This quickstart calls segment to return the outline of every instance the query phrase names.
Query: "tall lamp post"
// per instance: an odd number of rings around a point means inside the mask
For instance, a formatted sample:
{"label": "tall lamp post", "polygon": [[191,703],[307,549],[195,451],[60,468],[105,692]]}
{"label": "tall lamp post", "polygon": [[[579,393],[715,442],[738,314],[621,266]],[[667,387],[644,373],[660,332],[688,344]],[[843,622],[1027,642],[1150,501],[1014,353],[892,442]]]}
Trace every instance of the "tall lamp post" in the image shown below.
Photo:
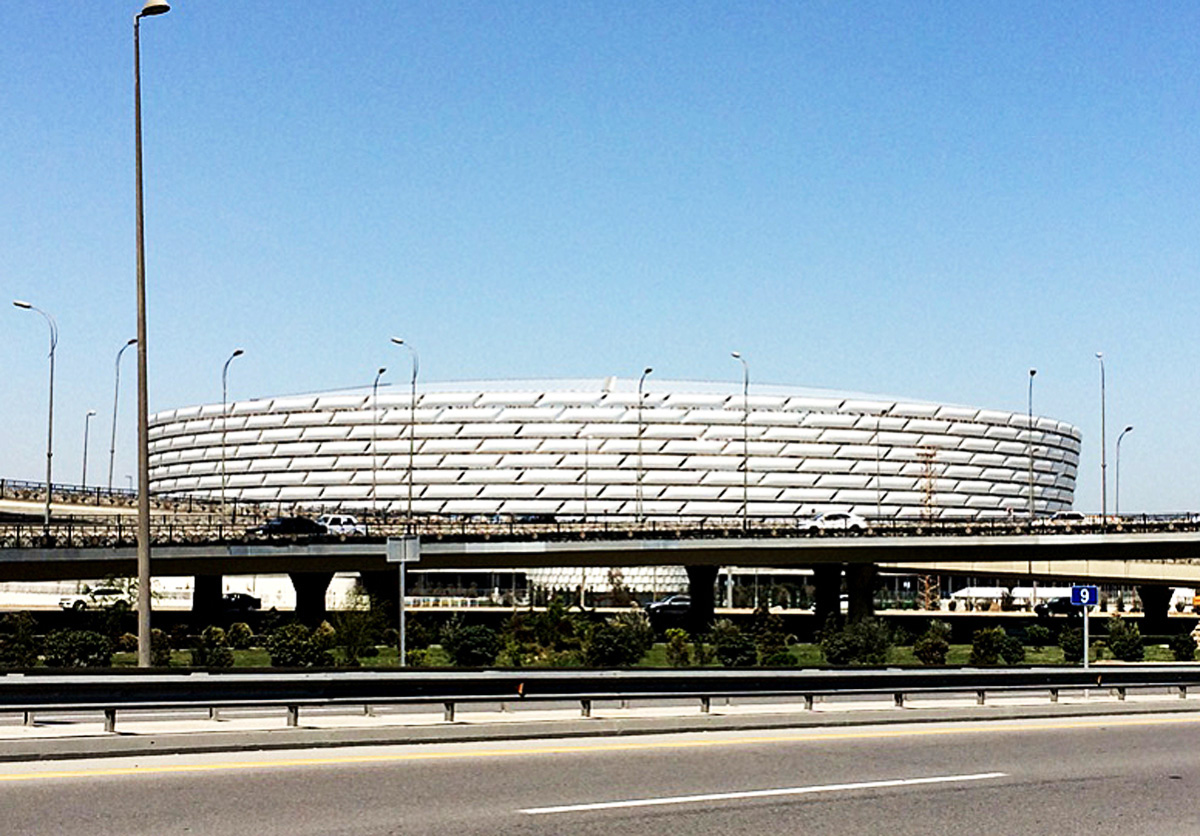
{"label": "tall lamp post", "polygon": [[1116,461],[1115,484],[1115,514],[1119,519],[1120,515],[1120,457],[1121,443],[1126,434],[1134,429],[1132,425],[1125,427],[1118,437],[1116,444]]}
{"label": "tall lamp post", "polygon": [[137,338],[131,338],[119,350],[116,356],[113,413],[110,448],[110,457],[108,473],[107,488],[111,493],[113,479],[117,427],[120,371],[120,361],[125,350],[137,342]]}
{"label": "tall lamp post", "polygon": [[643,446],[644,424],[643,420],[644,388],[646,377],[654,371],[651,367],[646,367],[639,379],[637,392],[638,396],[637,409],[638,428],[637,451],[636,498],[636,517],[639,525],[644,522],[643,501]]}
{"label": "tall lamp post", "polygon": [[243,348],[236,348],[224,363],[222,371],[222,418],[221,441],[221,509],[222,519],[226,514],[226,446],[227,404],[227,384],[228,370],[232,360],[244,354]]}
{"label": "tall lamp post", "polygon": [[151,572],[149,470],[149,420],[148,397],[144,223],[142,161],[142,133],[140,79],[140,49],[139,34],[141,18],[160,15],[170,11],[169,3],[149,0],[134,17],[133,30],[135,68],[135,170],[137,279],[138,443],[138,526],[137,549],[138,589],[138,667],[149,667],[151,663]]}
{"label": "tall lamp post", "polygon": [[748,455],[748,419],[749,415],[748,398],[749,376],[748,363],[739,351],[732,351],[731,356],[739,361],[743,368],[743,505],[742,512],[744,529],[748,529],[748,476],[749,472]]}
{"label": "tall lamp post", "polygon": [[413,502],[414,472],[416,390],[419,368],[419,355],[413,346],[402,338],[392,337],[391,342],[408,350],[411,356],[409,431],[409,443],[407,477],[407,523],[408,533],[412,533],[414,529]]}
{"label": "tall lamp post", "polygon": [[1106,530],[1107,520],[1106,440],[1105,373],[1105,368],[1103,352],[1096,352],[1095,357],[1099,360],[1100,371],[1101,417],[1101,471],[1102,477],[1101,481],[1102,495],[1102,532]]}
{"label": "tall lamp post", "polygon": [[377,461],[376,450],[378,421],[377,394],[380,379],[386,372],[386,367],[379,367],[372,386],[372,399],[371,403],[372,415],[372,434],[371,449],[372,471],[372,522],[377,524]]}
{"label": "tall lamp post", "polygon": [[1033,418],[1033,383],[1037,372],[1037,368],[1029,368],[1028,395],[1028,422],[1027,426],[1028,436],[1027,448],[1028,468],[1028,514],[1031,525],[1035,515],[1033,444],[1033,435],[1034,431]]}
{"label": "tall lamp post", "polygon": [[95,410],[87,410],[85,417],[85,426],[83,446],[83,458],[82,467],[81,486],[86,488],[87,484],[87,468],[88,446],[90,427],[90,420],[97,414]]}
{"label": "tall lamp post", "polygon": [[51,519],[52,481],[53,407],[55,355],[58,334],[56,322],[52,316],[41,309],[25,301],[19,300],[14,300],[13,305],[22,309],[35,311],[43,317],[47,323],[49,330],[49,384],[48,407],[48,422],[46,456],[46,495],[44,513],[44,524],[47,535]]}

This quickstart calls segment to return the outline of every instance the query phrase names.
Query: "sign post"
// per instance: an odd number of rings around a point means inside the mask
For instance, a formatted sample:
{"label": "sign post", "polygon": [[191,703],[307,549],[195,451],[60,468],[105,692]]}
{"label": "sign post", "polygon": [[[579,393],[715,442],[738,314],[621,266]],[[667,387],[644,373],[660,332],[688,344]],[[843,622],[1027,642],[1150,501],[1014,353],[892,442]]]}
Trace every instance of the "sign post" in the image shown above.
{"label": "sign post", "polygon": [[1082,607],[1083,623],[1083,666],[1086,670],[1089,666],[1090,648],[1089,631],[1090,609],[1098,600],[1098,587],[1093,585],[1076,585],[1071,587],[1071,604]]}
{"label": "sign post", "polygon": [[399,663],[401,667],[407,667],[406,654],[406,613],[405,606],[406,584],[406,564],[420,561],[420,539],[419,534],[396,538],[388,537],[386,562],[399,564]]}

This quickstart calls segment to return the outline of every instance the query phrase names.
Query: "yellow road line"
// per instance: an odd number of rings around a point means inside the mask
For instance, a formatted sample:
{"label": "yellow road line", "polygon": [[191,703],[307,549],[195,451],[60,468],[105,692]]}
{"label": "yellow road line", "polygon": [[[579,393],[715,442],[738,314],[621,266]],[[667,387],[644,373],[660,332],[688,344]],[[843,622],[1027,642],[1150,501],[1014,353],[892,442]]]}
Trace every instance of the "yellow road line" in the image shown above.
{"label": "yellow road line", "polygon": [[454,752],[420,751],[392,754],[351,755],[202,764],[163,764],[81,770],[68,770],[22,773],[0,773],[0,783],[60,779],[156,775],[343,765],[379,764],[426,761],[642,751],[707,748],[785,743],[796,743],[933,736],[956,736],[985,733],[1077,730],[1116,726],[1155,726],[1200,723],[1200,716],[1189,717],[1123,718],[1116,717],[1048,723],[983,722],[960,726],[928,727],[861,727],[855,731],[837,732],[810,731],[793,734],[779,734],[732,738],[671,741],[640,740],[595,744],[579,744]]}

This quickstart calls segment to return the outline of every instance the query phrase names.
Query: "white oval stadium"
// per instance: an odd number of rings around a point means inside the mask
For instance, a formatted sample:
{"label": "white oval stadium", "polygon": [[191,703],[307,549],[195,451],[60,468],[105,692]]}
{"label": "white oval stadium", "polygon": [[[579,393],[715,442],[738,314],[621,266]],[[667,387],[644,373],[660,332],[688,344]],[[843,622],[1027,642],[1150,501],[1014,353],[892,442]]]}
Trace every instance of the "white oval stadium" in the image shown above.
{"label": "white oval stadium", "polygon": [[510,381],[421,385],[412,411],[409,389],[356,390],[193,406],[158,413],[151,418],[151,485],[155,494],[221,497],[223,472],[227,500],[281,503],[310,508],[406,512],[411,488],[413,513],[451,515],[547,515],[597,518],[736,517],[747,499],[750,517],[785,517],[848,510],[866,517],[986,518],[1028,513],[1030,478],[1038,515],[1071,509],[1081,436],[1074,426],[1052,419],[1011,412],[800,388],[753,386],[747,399],[737,385],[646,380],[639,403],[638,380],[610,378],[572,381]]}

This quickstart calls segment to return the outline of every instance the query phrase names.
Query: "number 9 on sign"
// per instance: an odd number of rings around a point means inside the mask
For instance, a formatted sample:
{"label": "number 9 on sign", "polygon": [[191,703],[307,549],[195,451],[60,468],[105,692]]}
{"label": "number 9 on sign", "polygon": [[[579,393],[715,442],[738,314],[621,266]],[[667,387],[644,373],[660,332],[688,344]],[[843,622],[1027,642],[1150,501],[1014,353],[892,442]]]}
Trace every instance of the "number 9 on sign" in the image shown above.
{"label": "number 9 on sign", "polygon": [[1091,585],[1071,587],[1071,604],[1078,606],[1090,606],[1095,605],[1098,601],[1098,587]]}

